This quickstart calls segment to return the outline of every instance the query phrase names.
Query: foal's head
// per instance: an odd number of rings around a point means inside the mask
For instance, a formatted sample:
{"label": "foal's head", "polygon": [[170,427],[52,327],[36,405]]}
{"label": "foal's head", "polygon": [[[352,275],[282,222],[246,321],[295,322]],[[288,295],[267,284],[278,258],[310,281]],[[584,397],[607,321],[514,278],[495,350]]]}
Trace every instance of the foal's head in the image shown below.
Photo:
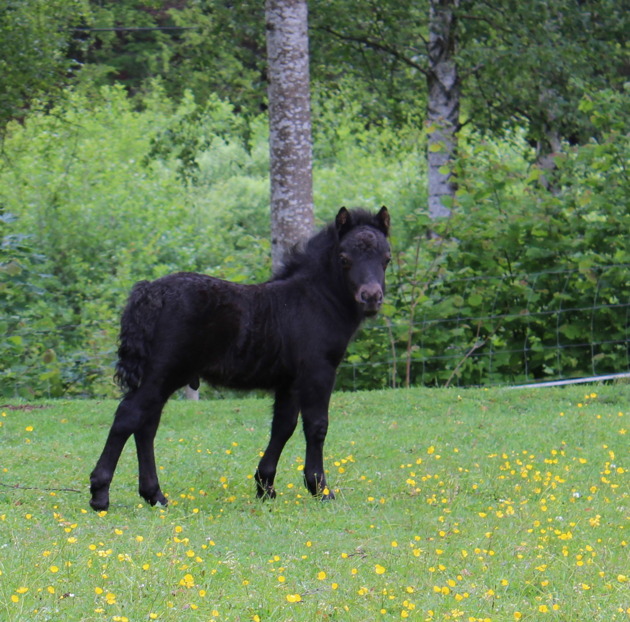
{"label": "foal's head", "polygon": [[387,239],[390,223],[389,211],[384,207],[375,215],[359,210],[349,211],[343,206],[337,214],[335,223],[339,238],[339,261],[347,283],[361,313],[366,316],[373,316],[378,312],[382,304],[385,287],[385,270],[391,258],[390,249]]}

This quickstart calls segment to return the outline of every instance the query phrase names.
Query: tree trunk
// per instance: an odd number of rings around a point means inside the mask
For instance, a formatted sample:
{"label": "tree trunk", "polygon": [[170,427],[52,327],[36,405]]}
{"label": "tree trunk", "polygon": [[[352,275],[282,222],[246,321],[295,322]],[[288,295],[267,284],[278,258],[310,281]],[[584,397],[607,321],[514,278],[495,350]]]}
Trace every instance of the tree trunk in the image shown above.
{"label": "tree trunk", "polygon": [[311,112],[310,107],[308,34],[307,29],[307,0],[266,0],[266,28],[269,90],[270,155],[271,181],[271,232],[273,269],[277,270],[281,266],[285,252],[311,235],[313,224]]}
{"label": "tree trunk", "polygon": [[541,184],[550,192],[556,196],[560,190],[557,184],[555,156],[561,152],[562,146],[562,141],[558,126],[558,121],[560,117],[560,113],[554,103],[559,97],[550,89],[544,89],[539,97],[539,101],[542,121],[540,130],[541,136],[537,143],[536,150],[536,161],[543,173],[540,179]]}
{"label": "tree trunk", "polygon": [[459,5],[459,0],[430,0],[428,57],[429,63],[427,75],[428,97],[428,109],[427,113],[428,127],[428,196],[429,214],[432,220],[450,216],[450,206],[455,195],[456,187],[452,177],[452,169],[457,147],[457,132],[459,128],[460,82],[454,57],[456,40],[456,19],[454,11]]}
{"label": "tree trunk", "polygon": [[186,386],[184,389],[184,394],[186,399],[190,400],[197,401],[200,399],[199,389],[194,389],[190,386]]}

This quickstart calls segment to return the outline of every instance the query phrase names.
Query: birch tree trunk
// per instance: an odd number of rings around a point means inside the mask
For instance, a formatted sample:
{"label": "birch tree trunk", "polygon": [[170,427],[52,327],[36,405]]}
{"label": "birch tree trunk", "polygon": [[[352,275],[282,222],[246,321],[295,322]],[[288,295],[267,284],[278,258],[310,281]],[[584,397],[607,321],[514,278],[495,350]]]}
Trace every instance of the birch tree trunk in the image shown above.
{"label": "birch tree trunk", "polygon": [[427,85],[428,89],[428,108],[427,112],[428,130],[428,206],[431,219],[448,217],[451,211],[449,206],[455,195],[456,185],[452,178],[452,168],[457,148],[457,132],[459,128],[460,93],[460,82],[454,57],[456,40],[456,18],[453,10],[458,8],[460,0],[430,0]]}
{"label": "birch tree trunk", "polygon": [[284,252],[309,237],[313,227],[311,114],[309,80],[308,17],[306,0],[267,0],[265,9],[269,88],[268,93],[269,97],[272,259],[274,271],[281,266]]}
{"label": "birch tree trunk", "polygon": [[184,394],[186,399],[191,400],[198,401],[200,398],[199,389],[194,389],[190,386],[186,386],[184,389]]}

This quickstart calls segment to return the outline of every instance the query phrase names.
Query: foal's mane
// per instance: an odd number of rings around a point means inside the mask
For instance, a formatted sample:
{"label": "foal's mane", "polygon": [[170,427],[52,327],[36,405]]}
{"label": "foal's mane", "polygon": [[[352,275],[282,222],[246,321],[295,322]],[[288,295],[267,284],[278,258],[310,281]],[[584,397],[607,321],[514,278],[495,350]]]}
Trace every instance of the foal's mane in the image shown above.
{"label": "foal's mane", "polygon": [[329,223],[313,236],[304,244],[298,244],[286,253],[282,266],[273,274],[271,281],[285,280],[299,273],[315,273],[329,257],[338,249],[340,240],[354,228],[362,226],[370,226],[376,228],[374,215],[365,209],[356,208],[349,211],[350,216],[349,221],[351,226],[342,232],[341,237],[335,222]]}

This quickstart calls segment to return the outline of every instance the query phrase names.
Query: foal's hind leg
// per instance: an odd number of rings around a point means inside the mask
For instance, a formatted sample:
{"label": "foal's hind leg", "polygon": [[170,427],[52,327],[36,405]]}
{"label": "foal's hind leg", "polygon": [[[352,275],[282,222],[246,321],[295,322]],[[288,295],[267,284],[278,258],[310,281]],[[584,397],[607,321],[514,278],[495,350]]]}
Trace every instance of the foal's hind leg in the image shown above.
{"label": "foal's hind leg", "polygon": [[158,504],[166,506],[168,502],[160,489],[157,473],[154,452],[154,441],[160,420],[161,412],[152,413],[150,418],[134,435],[137,452],[139,471],[139,494],[152,506]]}
{"label": "foal's hind leg", "polygon": [[[148,396],[146,390],[140,389],[127,395],[118,406],[108,437],[101,455],[90,477],[91,487],[91,495],[90,506],[96,510],[107,510],[109,506],[109,488],[122,451],[129,437],[142,429],[149,421],[149,427],[153,421],[159,422],[159,417],[165,400],[160,397]],[[153,437],[158,424],[154,423]],[[148,482],[151,477],[146,477]]]}
{"label": "foal's hind leg", "polygon": [[255,476],[257,487],[257,497],[262,498],[276,498],[274,482],[278,462],[282,451],[286,443],[292,435],[296,427],[299,411],[299,404],[296,392],[290,389],[279,389],[275,394],[274,411],[272,423],[271,438],[263,456],[259,463]]}

